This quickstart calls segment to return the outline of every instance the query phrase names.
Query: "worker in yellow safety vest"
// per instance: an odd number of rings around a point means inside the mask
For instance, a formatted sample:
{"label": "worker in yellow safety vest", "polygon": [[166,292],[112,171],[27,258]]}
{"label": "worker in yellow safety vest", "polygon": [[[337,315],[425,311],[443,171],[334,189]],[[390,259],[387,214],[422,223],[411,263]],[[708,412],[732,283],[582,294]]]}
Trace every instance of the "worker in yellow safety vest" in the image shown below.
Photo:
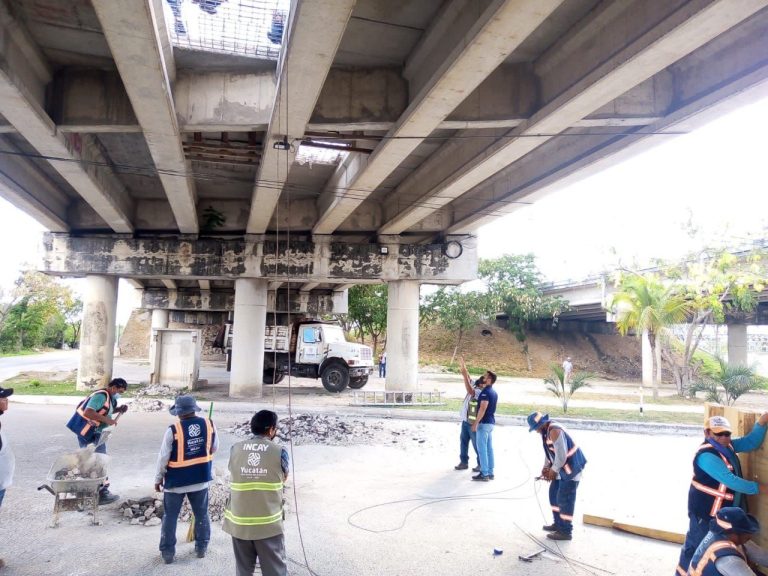
{"label": "worker in yellow safety vest", "polygon": [[278,418],[276,413],[268,410],[262,410],[253,415],[250,425],[253,437],[239,442],[232,446],[229,461],[229,470],[231,475],[230,496],[224,516],[223,530],[232,536],[237,576],[252,576],[258,558],[263,576],[287,576],[283,529],[283,488],[289,472],[288,452],[274,441],[277,431]]}

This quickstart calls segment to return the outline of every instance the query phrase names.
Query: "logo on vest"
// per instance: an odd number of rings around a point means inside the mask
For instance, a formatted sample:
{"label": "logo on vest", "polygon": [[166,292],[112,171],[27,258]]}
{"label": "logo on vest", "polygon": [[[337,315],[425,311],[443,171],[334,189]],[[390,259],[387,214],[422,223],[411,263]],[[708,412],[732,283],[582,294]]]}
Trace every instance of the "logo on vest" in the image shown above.
{"label": "logo on vest", "polygon": [[261,454],[254,452],[250,453],[247,458],[247,462],[249,466],[258,466],[260,462],[261,458]]}
{"label": "logo on vest", "polygon": [[202,432],[201,427],[199,424],[193,424],[189,426],[189,430],[188,430],[190,437],[196,437],[200,436]]}

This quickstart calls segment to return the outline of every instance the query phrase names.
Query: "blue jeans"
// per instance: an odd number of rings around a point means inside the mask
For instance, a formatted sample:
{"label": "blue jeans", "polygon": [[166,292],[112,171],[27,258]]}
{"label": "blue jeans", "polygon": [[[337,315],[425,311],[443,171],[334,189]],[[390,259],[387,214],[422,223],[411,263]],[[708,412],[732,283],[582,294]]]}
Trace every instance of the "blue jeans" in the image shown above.
{"label": "blue jeans", "polygon": [[681,574],[687,574],[688,569],[693,556],[699,545],[706,535],[709,529],[710,518],[701,519],[692,514],[689,514],[689,528],[680,554],[678,567],[675,573],[678,576]]}
{"label": "blue jeans", "polygon": [[494,458],[492,440],[492,434],[495,424],[481,423],[477,425],[476,440],[476,449],[478,454],[480,465],[480,473],[484,476],[489,476],[494,474]]}
{"label": "blue jeans", "polygon": [[0,506],[2,506],[2,502],[3,502],[6,491],[6,489],[2,489],[1,491],[0,489]]}
{"label": "blue jeans", "polygon": [[461,423],[460,446],[460,463],[468,465],[469,459],[469,451],[468,451],[470,440],[477,457],[478,465],[479,467],[479,458],[476,440],[476,434],[471,431],[471,424],[465,420]]}
{"label": "blue jeans", "polygon": [[384,363],[379,363],[379,377],[385,377],[386,375],[386,362],[382,362]]}
{"label": "blue jeans", "polygon": [[576,495],[579,481],[571,481],[555,480],[550,483],[549,492],[549,499],[553,513],[554,523],[558,531],[567,534],[572,534],[573,527],[572,522],[574,512]]}
{"label": "blue jeans", "polygon": [[176,532],[178,518],[185,495],[188,499],[194,515],[195,527],[195,550],[206,551],[210,537],[210,522],[208,511],[209,490],[206,488],[197,492],[179,493],[164,492],[163,496],[164,510],[162,521],[159,549],[162,556],[175,556]]}

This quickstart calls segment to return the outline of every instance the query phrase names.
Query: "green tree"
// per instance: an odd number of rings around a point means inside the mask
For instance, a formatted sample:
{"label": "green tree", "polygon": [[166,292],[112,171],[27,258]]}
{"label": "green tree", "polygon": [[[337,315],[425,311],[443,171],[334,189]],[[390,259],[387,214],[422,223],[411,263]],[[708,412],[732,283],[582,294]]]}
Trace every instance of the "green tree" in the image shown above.
{"label": "green tree", "polygon": [[713,374],[705,374],[700,381],[695,383],[690,389],[694,393],[701,391],[705,392],[707,401],[723,404],[733,405],[740,396],[752,390],[763,388],[764,384],[762,379],[757,374],[754,366],[746,366],[729,363],[717,356],[718,366]]}
{"label": "green tree", "polygon": [[488,298],[486,294],[473,291],[469,292],[463,292],[457,287],[441,287],[435,292],[429,295],[425,299],[424,309],[430,310],[429,314],[448,330],[456,333],[456,339],[451,364],[453,364],[466,332],[475,327],[481,320],[487,316],[488,306]]}
{"label": "green tree", "polygon": [[376,354],[379,339],[386,332],[387,324],[387,284],[363,284],[350,287],[348,295],[348,317],[356,327],[360,338],[364,343],[366,334],[370,336],[372,340],[374,354]]}
{"label": "green tree", "polygon": [[509,330],[513,332],[523,348],[530,372],[532,368],[526,340],[527,336],[527,329],[531,322],[546,318],[555,318],[567,308],[567,303],[559,297],[545,296],[541,289],[543,279],[535,263],[535,257],[531,254],[524,255],[505,255],[499,258],[479,261],[478,276],[485,282],[488,298],[489,310],[506,313],[509,320]]}
{"label": "green tree", "polygon": [[551,372],[550,376],[544,379],[547,390],[560,399],[562,407],[564,413],[567,413],[568,404],[573,393],[582,388],[591,385],[586,381],[593,375],[583,372],[573,373],[566,383],[565,371],[561,365],[554,363],[550,365]]}
{"label": "green tree", "polygon": [[652,371],[653,398],[658,400],[658,388],[660,372],[660,351],[657,347],[660,335],[672,325],[684,322],[691,311],[691,306],[684,296],[672,285],[665,285],[653,274],[644,275],[630,273],[622,275],[618,284],[618,292],[613,295],[610,307],[616,317],[616,324],[620,333],[624,335],[631,331],[635,332],[640,339],[646,333],[650,345],[652,358],[658,369]]}

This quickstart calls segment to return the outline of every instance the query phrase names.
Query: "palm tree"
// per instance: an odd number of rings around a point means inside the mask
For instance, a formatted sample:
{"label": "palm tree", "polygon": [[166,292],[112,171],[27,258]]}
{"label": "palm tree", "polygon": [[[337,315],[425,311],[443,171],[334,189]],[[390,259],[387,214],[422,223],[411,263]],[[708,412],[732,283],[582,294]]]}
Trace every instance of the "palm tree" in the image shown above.
{"label": "palm tree", "polygon": [[[747,366],[735,364],[730,364],[721,358],[717,356],[718,367],[710,374],[704,376],[701,382],[696,383],[692,388],[692,392],[702,391],[706,392],[706,399],[711,402],[715,402],[720,404],[733,405],[740,396],[752,390],[764,387],[762,379],[757,375],[755,366]],[[724,393],[725,403],[721,392],[721,388]]]}
{"label": "palm tree", "polygon": [[690,305],[683,295],[676,292],[674,286],[665,286],[653,275],[644,276],[634,273],[622,277],[619,286],[619,291],[613,295],[610,306],[616,317],[617,328],[622,335],[626,335],[629,331],[635,331],[638,337],[642,337],[643,333],[647,333],[653,361],[657,366],[657,370],[652,372],[653,399],[658,399],[658,387],[661,371],[660,354],[657,355],[657,345],[659,336],[671,325],[684,322],[691,311]]}
{"label": "palm tree", "polygon": [[571,396],[579,389],[589,385],[587,379],[593,376],[590,374],[581,372],[573,374],[566,382],[565,372],[561,365],[554,363],[550,365],[551,371],[550,376],[544,379],[547,389],[560,399],[564,413],[567,413],[568,404]]}

